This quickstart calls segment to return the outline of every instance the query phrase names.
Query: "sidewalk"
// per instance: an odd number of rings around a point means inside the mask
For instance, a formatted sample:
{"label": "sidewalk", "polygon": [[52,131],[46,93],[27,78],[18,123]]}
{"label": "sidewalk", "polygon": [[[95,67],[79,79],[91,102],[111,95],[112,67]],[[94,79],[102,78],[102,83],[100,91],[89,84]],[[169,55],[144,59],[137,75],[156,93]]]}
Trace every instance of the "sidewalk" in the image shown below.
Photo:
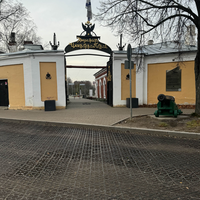
{"label": "sidewalk", "polygon": [[[0,109],[0,119],[10,119],[25,120],[36,121],[49,122],[72,123],[78,124],[99,125],[110,126],[126,118],[130,117],[130,109],[125,107],[123,108],[115,108],[111,107],[104,103],[98,101],[79,98],[77,96],[75,99],[71,98],[70,99],[67,109],[63,110],[49,111],[45,112],[44,110],[32,110],[28,111],[20,110],[8,110]],[[154,108],[134,108],[132,111],[133,116],[144,115],[148,115],[153,114],[156,109]],[[195,111],[192,109],[182,109],[183,114],[190,114]]]}

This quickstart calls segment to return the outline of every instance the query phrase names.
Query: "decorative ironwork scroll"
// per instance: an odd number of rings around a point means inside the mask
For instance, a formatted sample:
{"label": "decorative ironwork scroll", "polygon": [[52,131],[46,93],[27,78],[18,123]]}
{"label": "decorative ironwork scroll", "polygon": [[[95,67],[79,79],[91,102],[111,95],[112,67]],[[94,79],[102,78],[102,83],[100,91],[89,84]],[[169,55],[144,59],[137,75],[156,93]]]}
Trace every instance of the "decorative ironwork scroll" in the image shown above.
{"label": "decorative ironwork scroll", "polygon": [[49,42],[52,48],[52,50],[57,50],[59,46],[59,41],[56,45],[56,34],[54,32],[53,40],[53,44],[50,42]]}
{"label": "decorative ironwork scroll", "polygon": [[110,66],[108,66],[107,75],[107,81],[111,81],[112,79],[111,70]]}
{"label": "decorative ironwork scroll", "polygon": [[[107,45],[103,43],[100,42],[100,37],[96,36],[97,35],[93,32],[95,25],[95,24],[93,25],[89,22],[88,22],[84,25],[83,23],[82,26],[84,30],[83,33],[85,32],[86,33],[84,37],[82,34],[79,36],[77,36],[77,38],[78,40],[66,46],[65,50],[65,54],[66,53],[76,50],[87,49],[98,50],[106,53],[111,54],[112,52],[111,48]],[[96,35],[94,37],[92,34],[92,33]]]}

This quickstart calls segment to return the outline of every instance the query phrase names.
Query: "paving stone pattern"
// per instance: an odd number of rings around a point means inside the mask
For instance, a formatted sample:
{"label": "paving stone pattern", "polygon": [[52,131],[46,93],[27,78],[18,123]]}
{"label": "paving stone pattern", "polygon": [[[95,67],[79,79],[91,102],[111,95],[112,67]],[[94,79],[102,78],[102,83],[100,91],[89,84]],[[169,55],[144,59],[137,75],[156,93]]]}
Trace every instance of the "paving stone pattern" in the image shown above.
{"label": "paving stone pattern", "polygon": [[163,199],[179,199],[183,200],[200,198],[200,146],[198,140],[190,140],[156,136],[145,135],[138,133],[99,129],[38,125],[31,123],[0,122],[0,199],[9,200],[29,199],[32,200],[91,199],[95,200],[102,199]]}

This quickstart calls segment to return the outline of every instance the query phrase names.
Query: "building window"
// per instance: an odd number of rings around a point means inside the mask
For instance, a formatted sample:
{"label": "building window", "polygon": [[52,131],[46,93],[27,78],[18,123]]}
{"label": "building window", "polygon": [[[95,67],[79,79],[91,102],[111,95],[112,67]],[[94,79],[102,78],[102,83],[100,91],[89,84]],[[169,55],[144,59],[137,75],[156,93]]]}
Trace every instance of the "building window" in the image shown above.
{"label": "building window", "polygon": [[167,70],[166,73],[166,91],[181,91],[181,69],[178,67],[177,67],[172,70]]}

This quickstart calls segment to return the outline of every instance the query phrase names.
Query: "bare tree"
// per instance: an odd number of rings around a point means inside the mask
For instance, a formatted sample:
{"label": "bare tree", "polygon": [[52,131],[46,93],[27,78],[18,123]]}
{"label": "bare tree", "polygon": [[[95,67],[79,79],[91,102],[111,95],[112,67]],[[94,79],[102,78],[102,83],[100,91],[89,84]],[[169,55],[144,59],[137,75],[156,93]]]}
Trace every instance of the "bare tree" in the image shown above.
{"label": "bare tree", "polygon": [[101,2],[99,9],[99,12],[96,17],[100,20],[103,25],[110,26],[120,34],[122,32],[130,36],[133,42],[134,42],[140,47],[147,42],[149,38],[161,41],[162,42],[176,40],[180,51],[182,46],[181,40],[183,40],[187,30],[187,26],[195,25],[197,29],[197,51],[194,68],[195,72],[196,96],[196,107],[195,112],[200,115],[200,0],[106,0]]}
{"label": "bare tree", "polygon": [[16,15],[21,13],[22,5],[21,3],[13,3],[13,1],[9,0],[0,0],[0,22],[7,20],[11,17],[11,16]]}
{"label": "bare tree", "polygon": [[[89,90],[92,89],[94,90],[94,87],[90,81],[75,81],[74,84],[74,91],[76,95],[76,93],[79,94],[80,92],[80,88],[82,93],[82,94],[87,95],[89,95]],[[82,84],[84,85],[81,85]]]}
{"label": "bare tree", "polygon": [[[10,40],[10,36],[11,32],[15,32],[16,34],[16,39],[17,47],[21,46],[25,40],[30,40],[34,43],[40,44],[41,42],[41,38],[37,36],[36,31],[36,26],[32,20],[31,19],[28,12],[24,6],[20,3],[14,3],[7,0],[2,0],[2,3],[0,3],[1,7],[1,13],[2,15],[2,12],[4,17],[0,16],[0,24],[1,44],[1,48],[5,51],[9,51],[9,46],[8,44]],[[6,14],[7,12],[7,16],[6,18]]]}

